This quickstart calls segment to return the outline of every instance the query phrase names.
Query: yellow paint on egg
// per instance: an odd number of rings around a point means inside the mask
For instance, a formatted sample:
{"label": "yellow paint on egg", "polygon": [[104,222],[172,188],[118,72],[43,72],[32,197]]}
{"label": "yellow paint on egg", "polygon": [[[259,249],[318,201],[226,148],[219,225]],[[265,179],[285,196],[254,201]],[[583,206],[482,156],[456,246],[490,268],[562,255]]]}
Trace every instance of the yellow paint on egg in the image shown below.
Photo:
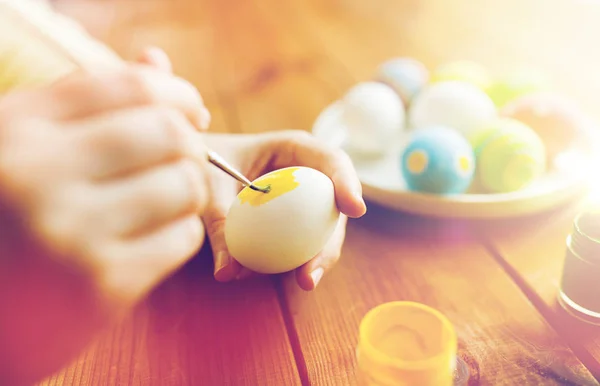
{"label": "yellow paint on egg", "polygon": [[463,172],[464,173],[468,173],[471,169],[471,161],[469,157],[465,156],[461,156],[460,158],[459,156],[458,163],[459,171]]}
{"label": "yellow paint on egg", "polygon": [[252,206],[259,206],[264,204],[297,188],[299,185],[298,181],[295,179],[294,174],[299,168],[295,167],[291,167],[278,170],[267,174],[253,181],[256,186],[263,187],[270,186],[270,191],[267,193],[256,191],[246,186],[238,195],[238,198],[242,204],[248,203]]}
{"label": "yellow paint on egg", "polygon": [[427,166],[428,162],[428,157],[425,152],[420,150],[416,150],[408,157],[407,164],[407,168],[411,173],[415,174],[419,174],[424,172]]}

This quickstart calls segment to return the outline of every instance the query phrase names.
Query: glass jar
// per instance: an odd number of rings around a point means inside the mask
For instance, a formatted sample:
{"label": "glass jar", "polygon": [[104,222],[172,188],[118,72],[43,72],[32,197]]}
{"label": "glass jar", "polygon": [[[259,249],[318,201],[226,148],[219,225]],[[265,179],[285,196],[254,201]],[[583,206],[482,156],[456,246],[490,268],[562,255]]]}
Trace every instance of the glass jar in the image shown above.
{"label": "glass jar", "polygon": [[400,301],[382,304],[369,311],[362,320],[359,329],[359,340],[356,352],[357,356],[359,384],[363,386],[451,386],[456,365],[457,347],[457,339],[453,326],[445,316],[436,310],[422,304],[411,302]]}
{"label": "glass jar", "polygon": [[562,277],[560,286],[559,299],[560,304],[570,313],[582,320],[595,324],[600,324],[600,210],[591,212],[584,212],[576,217],[572,233],[568,236],[566,254],[564,261]]}

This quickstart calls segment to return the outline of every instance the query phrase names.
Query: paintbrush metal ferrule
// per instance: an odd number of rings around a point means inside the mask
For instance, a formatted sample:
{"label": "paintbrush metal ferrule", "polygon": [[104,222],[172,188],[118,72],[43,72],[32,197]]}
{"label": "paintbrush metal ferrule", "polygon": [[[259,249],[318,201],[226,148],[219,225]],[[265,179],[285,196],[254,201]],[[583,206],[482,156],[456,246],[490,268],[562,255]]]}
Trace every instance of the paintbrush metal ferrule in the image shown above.
{"label": "paintbrush metal ferrule", "polygon": [[237,180],[245,186],[246,186],[253,190],[262,192],[267,194],[270,190],[270,186],[263,188],[259,187],[255,185],[247,178],[245,176],[230,165],[219,155],[212,150],[208,150],[207,153],[209,162],[217,167],[229,175]]}

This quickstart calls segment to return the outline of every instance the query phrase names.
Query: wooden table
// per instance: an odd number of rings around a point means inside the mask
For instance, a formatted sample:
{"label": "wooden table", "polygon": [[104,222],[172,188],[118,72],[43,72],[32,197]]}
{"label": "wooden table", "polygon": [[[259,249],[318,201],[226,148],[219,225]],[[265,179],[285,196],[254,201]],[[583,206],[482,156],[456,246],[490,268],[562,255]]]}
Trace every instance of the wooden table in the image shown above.
{"label": "wooden table", "polygon": [[[70,366],[46,381],[44,385],[275,385],[354,386],[356,365],[354,357],[358,323],[369,308],[391,300],[413,300],[436,307],[451,319],[460,337],[460,358],[469,367],[470,385],[593,385],[600,376],[600,330],[575,323],[555,304],[565,247],[564,242],[580,204],[576,204],[532,218],[490,223],[429,220],[391,212],[371,205],[365,218],[350,222],[342,260],[313,293],[302,292],[286,275],[218,285],[211,277],[211,255],[207,249],[152,294],[130,317],[102,338]],[[239,133],[286,128],[309,129],[320,110],[358,81],[367,80],[381,61],[400,54],[418,57],[430,67],[452,59],[475,59],[495,71],[504,71],[523,64],[547,70],[556,80],[557,87],[577,98],[597,119],[595,91],[600,89],[600,50],[596,49],[600,28],[600,3],[593,1],[503,0],[376,0],[238,0],[59,0],[62,10],[83,20],[90,30],[128,59],[146,44],[159,44],[172,56],[176,72],[199,86],[214,117],[213,130]]]}

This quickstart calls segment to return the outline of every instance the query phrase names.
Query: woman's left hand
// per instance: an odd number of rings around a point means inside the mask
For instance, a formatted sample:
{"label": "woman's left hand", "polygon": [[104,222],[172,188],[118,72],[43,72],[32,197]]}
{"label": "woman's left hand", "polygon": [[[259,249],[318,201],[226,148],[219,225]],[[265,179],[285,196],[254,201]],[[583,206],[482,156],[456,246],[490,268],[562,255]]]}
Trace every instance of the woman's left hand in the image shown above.
{"label": "woman's left hand", "polygon": [[[296,279],[300,287],[308,291],[314,289],[325,272],[333,266],[339,258],[345,236],[347,217],[357,218],[365,214],[366,207],[362,197],[361,185],[350,159],[343,151],[324,145],[306,132],[290,130],[253,134],[206,134],[206,145],[221,155],[225,160],[252,180],[270,171],[290,166],[306,166],[320,171],[327,175],[334,183],[336,202],[342,217],[337,228],[331,238],[320,253],[296,270]],[[203,218],[213,251],[215,271],[214,275],[217,280],[224,282],[247,277],[254,274],[239,264],[228,252],[224,236],[224,225],[228,209],[241,187],[239,183],[216,168],[210,174],[209,202]]]}

